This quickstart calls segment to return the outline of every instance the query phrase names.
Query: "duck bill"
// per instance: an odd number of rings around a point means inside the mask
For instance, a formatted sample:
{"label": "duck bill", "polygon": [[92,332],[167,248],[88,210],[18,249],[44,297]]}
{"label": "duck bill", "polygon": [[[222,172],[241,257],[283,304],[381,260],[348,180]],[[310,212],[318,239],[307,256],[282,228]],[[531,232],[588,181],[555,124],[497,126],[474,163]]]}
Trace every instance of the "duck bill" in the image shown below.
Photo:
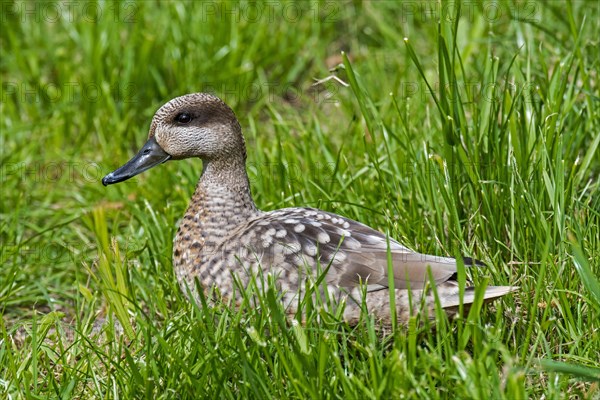
{"label": "duck bill", "polygon": [[146,142],[142,148],[134,157],[121,167],[105,176],[102,180],[102,184],[105,186],[127,180],[155,166],[165,162],[172,157],[162,149],[156,141],[154,135]]}

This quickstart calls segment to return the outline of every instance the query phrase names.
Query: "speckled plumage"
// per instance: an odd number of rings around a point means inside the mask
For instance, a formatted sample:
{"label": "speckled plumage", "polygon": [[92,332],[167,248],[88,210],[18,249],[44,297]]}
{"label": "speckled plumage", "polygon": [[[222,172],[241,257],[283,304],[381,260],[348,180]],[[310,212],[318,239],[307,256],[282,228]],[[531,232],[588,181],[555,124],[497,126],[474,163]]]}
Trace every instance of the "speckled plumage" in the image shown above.
{"label": "speckled plumage", "polygon": [[[294,314],[307,277],[315,278],[317,271],[323,272],[328,292],[347,303],[344,316],[348,322],[354,323],[359,320],[362,285],[366,285],[366,307],[384,324],[390,324],[390,296],[388,288],[388,245],[392,260],[398,322],[404,324],[423,302],[432,318],[433,297],[430,290],[423,290],[429,281],[427,272],[430,267],[442,305],[451,315],[459,306],[458,285],[455,280],[456,264],[454,259],[419,254],[365,225],[338,215],[311,208],[290,208],[266,212],[259,210],[253,202],[245,168],[246,150],[240,126],[232,110],[221,100],[209,94],[197,93],[175,98],[159,109],[152,120],[147,148],[152,141],[152,150],[143,150],[135,157],[143,157],[156,150],[159,154],[156,160],[132,167],[127,165],[104,178],[103,184],[116,183],[166,160],[198,157],[203,160],[203,171],[189,206],[181,222],[175,239],[173,261],[177,278],[183,290],[197,299],[194,282],[196,277],[207,294],[215,286],[226,300],[234,295],[234,274],[246,286],[254,274],[268,273],[273,276],[289,313]],[[513,291],[514,287],[487,287],[484,298],[493,299]],[[463,303],[468,306],[474,299],[474,288],[466,288]],[[414,307],[409,307],[409,289]]]}

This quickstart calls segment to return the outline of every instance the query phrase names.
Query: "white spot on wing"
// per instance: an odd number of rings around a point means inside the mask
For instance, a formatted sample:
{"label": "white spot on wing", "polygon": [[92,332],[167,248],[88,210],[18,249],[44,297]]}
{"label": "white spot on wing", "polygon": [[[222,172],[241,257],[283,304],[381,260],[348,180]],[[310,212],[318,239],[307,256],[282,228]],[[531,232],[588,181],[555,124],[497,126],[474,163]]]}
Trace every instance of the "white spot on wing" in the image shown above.
{"label": "white spot on wing", "polygon": [[325,232],[319,232],[319,234],[317,236],[317,240],[321,243],[328,243],[330,240],[330,236]]}
{"label": "white spot on wing", "polygon": [[271,245],[273,241],[273,235],[274,235],[276,231],[274,228],[270,228],[261,235],[262,243],[263,247],[267,247]]}
{"label": "white spot on wing", "polygon": [[336,252],[331,261],[336,264],[338,264],[344,262],[346,259],[346,255],[344,252],[340,251]]}
{"label": "white spot on wing", "polygon": [[357,250],[361,248],[361,243],[357,240],[351,237],[345,237],[342,242],[342,246],[352,250]]}
{"label": "white spot on wing", "polygon": [[317,247],[313,244],[311,243],[304,246],[304,251],[307,255],[311,256],[315,256],[317,253]]}
{"label": "white spot on wing", "polygon": [[346,238],[349,237],[351,237],[351,232],[345,229],[337,228],[337,232],[342,236]]}
{"label": "white spot on wing", "polygon": [[276,238],[282,238],[286,236],[287,232],[285,229],[280,229],[282,230],[278,230],[275,235]]}
{"label": "white spot on wing", "polygon": [[299,252],[301,249],[301,245],[297,242],[293,242],[291,243],[287,243],[283,245],[283,253],[287,255]]}
{"label": "white spot on wing", "polygon": [[305,226],[304,225],[299,223],[300,224],[298,224],[294,227],[294,231],[298,233],[303,232],[305,230]]}
{"label": "white spot on wing", "polygon": [[242,236],[240,240],[241,244],[245,246],[249,244],[254,238],[255,237],[254,232],[250,232],[243,236]]}

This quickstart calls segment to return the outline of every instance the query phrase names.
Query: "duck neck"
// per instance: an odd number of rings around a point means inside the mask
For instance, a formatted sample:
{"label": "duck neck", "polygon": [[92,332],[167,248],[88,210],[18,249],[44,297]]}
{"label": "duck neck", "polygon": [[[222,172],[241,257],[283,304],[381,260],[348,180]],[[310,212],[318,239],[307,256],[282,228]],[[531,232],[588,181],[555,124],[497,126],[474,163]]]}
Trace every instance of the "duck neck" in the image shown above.
{"label": "duck neck", "polygon": [[229,235],[251,218],[260,215],[261,211],[257,209],[252,199],[244,159],[232,162],[222,163],[211,161],[204,161],[202,174],[191,201],[180,225],[174,244],[173,261],[178,280],[184,289],[189,283],[188,279],[191,272],[208,262]]}
{"label": "duck neck", "polygon": [[228,159],[226,163],[218,160],[203,161],[203,171],[186,214],[187,219],[192,221],[204,233],[208,236],[217,237],[224,236],[238,225],[259,213],[252,198],[248,178],[245,167],[245,160],[241,158],[237,160]]}
{"label": "duck neck", "polygon": [[248,194],[248,198],[253,204],[250,194],[250,190],[248,177],[246,171],[245,159],[241,158],[237,159],[229,159],[225,161],[219,160],[209,160],[203,161],[203,170],[197,186],[203,188],[207,191],[211,191],[223,189],[230,189],[230,191],[238,191]]}

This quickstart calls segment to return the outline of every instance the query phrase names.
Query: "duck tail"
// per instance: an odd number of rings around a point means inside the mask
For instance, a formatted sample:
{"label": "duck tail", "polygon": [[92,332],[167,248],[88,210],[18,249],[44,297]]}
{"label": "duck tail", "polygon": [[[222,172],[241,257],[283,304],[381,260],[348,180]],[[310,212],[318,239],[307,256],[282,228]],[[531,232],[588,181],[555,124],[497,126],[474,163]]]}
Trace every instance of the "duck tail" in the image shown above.
{"label": "duck tail", "polygon": [[[485,290],[483,297],[484,303],[489,302],[515,291],[519,290],[519,287],[513,286],[488,286]],[[460,296],[458,292],[445,296],[442,300],[442,307],[450,312],[457,311],[460,304]],[[470,305],[475,301],[475,287],[470,287],[465,289],[464,295],[462,299],[462,304],[468,307]]]}

